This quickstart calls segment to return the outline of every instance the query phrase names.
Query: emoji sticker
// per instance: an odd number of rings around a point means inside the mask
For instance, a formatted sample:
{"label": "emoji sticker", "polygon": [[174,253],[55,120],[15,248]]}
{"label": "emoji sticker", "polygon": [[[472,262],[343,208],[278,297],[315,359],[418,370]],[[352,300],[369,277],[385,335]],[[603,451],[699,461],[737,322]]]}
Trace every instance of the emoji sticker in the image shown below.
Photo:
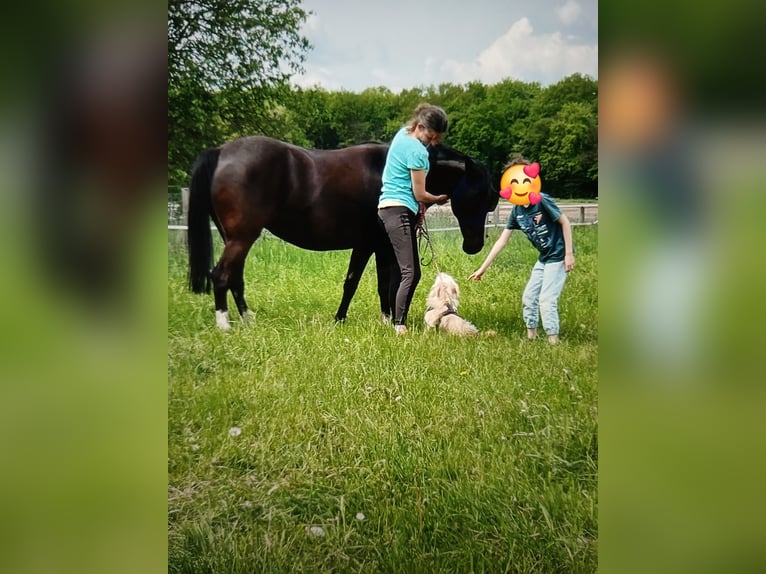
{"label": "emoji sticker", "polygon": [[541,181],[539,176],[540,168],[539,164],[536,162],[528,165],[522,164],[517,164],[510,167],[503,173],[500,184],[501,190],[499,196],[516,205],[526,205],[530,204],[534,205],[540,202],[542,198],[540,194],[541,186]]}

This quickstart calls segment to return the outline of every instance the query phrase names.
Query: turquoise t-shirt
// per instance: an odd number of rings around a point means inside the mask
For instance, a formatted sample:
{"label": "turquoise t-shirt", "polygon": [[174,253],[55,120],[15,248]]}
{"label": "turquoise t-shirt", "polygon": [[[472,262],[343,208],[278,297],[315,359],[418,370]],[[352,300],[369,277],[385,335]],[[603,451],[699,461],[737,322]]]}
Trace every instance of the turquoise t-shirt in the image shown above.
{"label": "turquoise t-shirt", "polygon": [[382,192],[379,199],[379,208],[394,205],[404,205],[414,213],[418,213],[419,207],[413,191],[410,170],[424,170],[427,174],[430,166],[427,148],[418,140],[410,136],[404,126],[398,132],[393,139],[389,148],[382,176]]}

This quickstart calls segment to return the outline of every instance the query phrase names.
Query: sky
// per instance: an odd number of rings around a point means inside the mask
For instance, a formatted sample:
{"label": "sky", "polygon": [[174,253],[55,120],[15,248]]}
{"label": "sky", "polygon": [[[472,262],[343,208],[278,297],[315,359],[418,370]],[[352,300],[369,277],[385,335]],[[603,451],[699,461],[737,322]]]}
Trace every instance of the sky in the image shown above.
{"label": "sky", "polygon": [[370,87],[386,87],[395,92],[421,86],[437,86],[442,83],[463,84],[474,80],[490,85],[507,78],[548,85],[576,72],[598,78],[598,27],[597,0],[310,0],[303,0],[303,8],[311,13],[301,31],[313,45],[304,64],[305,72],[292,80],[301,87],[320,86],[329,91],[345,90],[359,92]]}

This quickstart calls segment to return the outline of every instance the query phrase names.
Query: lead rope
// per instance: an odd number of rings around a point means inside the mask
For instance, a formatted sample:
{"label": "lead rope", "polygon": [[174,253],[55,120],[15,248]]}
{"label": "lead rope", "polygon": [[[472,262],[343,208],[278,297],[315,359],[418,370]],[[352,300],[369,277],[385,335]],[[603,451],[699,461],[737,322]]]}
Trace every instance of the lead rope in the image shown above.
{"label": "lead rope", "polygon": [[[421,205],[419,212],[417,226],[418,248],[420,260],[422,266],[428,266],[433,263],[437,274],[440,273],[440,270],[436,256],[428,230],[426,218],[426,209]],[[430,258],[427,262],[422,254],[423,250],[423,242],[430,252]]]}

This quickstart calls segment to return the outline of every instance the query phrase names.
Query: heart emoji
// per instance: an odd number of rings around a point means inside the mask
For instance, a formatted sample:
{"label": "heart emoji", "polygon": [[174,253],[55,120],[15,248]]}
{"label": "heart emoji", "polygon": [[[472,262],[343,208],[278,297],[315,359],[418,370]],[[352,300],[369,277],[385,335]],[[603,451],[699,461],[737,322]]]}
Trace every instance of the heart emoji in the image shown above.
{"label": "heart emoji", "polygon": [[532,178],[537,177],[540,171],[540,167],[539,163],[535,162],[531,164],[524,166],[523,170],[525,174]]}

